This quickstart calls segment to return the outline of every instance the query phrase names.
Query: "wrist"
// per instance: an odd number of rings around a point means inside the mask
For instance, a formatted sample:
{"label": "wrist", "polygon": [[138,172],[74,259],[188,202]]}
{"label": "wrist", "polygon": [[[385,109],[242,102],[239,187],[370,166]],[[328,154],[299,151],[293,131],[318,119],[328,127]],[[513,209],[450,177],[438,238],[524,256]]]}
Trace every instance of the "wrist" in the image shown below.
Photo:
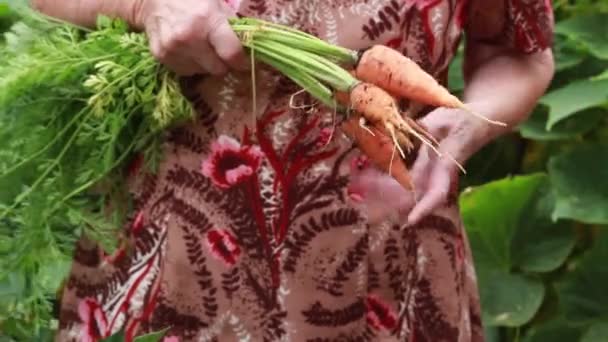
{"label": "wrist", "polygon": [[468,127],[467,132],[468,132],[465,143],[468,147],[466,153],[465,159],[469,158],[485,146],[501,136],[512,130],[513,123],[502,120],[495,115],[491,105],[485,102],[467,102],[465,104],[471,111],[488,119],[504,123],[506,126],[495,124],[487,121],[482,118],[474,116],[469,113],[464,112],[461,114],[469,117],[465,120]]}

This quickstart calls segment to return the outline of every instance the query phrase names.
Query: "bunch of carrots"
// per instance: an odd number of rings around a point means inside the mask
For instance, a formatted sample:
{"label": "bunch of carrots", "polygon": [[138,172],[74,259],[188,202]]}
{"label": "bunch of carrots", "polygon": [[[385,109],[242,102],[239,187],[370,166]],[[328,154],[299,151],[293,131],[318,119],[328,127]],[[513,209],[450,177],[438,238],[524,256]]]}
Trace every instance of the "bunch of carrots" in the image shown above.
{"label": "bunch of carrots", "polygon": [[[438,141],[422,127],[400,110],[397,100],[403,98],[431,106],[461,109],[493,124],[504,125],[490,120],[472,112],[457,98],[412,60],[392,48],[381,45],[376,45],[364,51],[354,51],[330,44],[312,35],[284,26],[250,18],[240,18],[232,21],[231,25],[240,38],[244,46],[250,50],[253,58],[270,65],[297,83],[321,102],[345,114],[346,118],[341,125],[342,131],[354,141],[359,148],[379,169],[390,174],[407,190],[413,190],[413,185],[403,158],[414,148],[415,139],[429,146],[438,154]],[[397,150],[402,158],[394,158]]]}

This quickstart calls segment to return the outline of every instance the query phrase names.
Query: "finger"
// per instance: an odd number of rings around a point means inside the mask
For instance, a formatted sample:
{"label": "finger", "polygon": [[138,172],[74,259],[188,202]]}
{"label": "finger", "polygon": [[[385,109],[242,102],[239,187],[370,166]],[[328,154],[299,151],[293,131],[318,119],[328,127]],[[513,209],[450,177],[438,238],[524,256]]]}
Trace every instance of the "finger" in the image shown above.
{"label": "finger", "polygon": [[441,140],[448,136],[450,129],[450,122],[446,118],[444,111],[439,111],[430,113],[416,122],[422,127],[436,139],[440,141]]}
{"label": "finger", "polygon": [[228,23],[227,19],[224,17],[213,22],[208,35],[209,44],[212,46],[216,53],[223,62],[232,68],[238,70],[244,70],[248,69],[250,63],[245,54],[241,43],[239,39]]}
{"label": "finger", "polygon": [[164,65],[181,76],[189,76],[200,73],[204,73],[205,70],[186,54],[187,48],[186,44],[187,36],[185,29],[181,27],[176,28],[162,23],[158,19],[153,22],[153,27],[148,35],[150,36],[150,47],[154,56]]}
{"label": "finger", "polygon": [[173,57],[172,59],[171,57],[167,66],[169,68],[173,71],[180,76],[192,76],[198,74],[200,74],[204,72],[199,64],[190,58],[184,57]]}
{"label": "finger", "polygon": [[416,224],[423,218],[443,204],[447,198],[447,196],[451,182],[451,172],[450,168],[446,167],[444,163],[437,163],[433,169],[427,189],[422,198],[413,208],[408,217],[408,224]]}
{"label": "finger", "polygon": [[426,190],[429,176],[429,172],[432,165],[431,160],[430,148],[424,145],[419,149],[418,154],[410,172],[414,188],[416,198],[420,193],[422,193]]}
{"label": "finger", "polygon": [[205,41],[201,41],[189,45],[190,56],[201,66],[204,70],[213,75],[220,76],[225,74],[228,72],[228,68],[224,62],[220,58],[216,53],[212,47]]}

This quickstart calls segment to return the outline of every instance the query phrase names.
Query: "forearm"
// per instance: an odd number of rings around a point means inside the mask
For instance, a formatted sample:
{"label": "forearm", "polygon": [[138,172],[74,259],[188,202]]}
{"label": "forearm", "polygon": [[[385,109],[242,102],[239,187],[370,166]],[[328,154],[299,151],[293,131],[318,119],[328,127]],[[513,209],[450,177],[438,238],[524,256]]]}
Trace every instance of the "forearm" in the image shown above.
{"label": "forearm", "polygon": [[526,119],[546,90],[553,76],[554,69],[552,52],[548,49],[539,53],[527,55],[513,53],[498,47],[472,43],[467,48],[464,71],[466,83],[464,99],[475,111],[492,119],[506,123],[508,128],[495,126],[482,128],[485,132],[480,143],[486,143],[511,129]]}
{"label": "forearm", "polygon": [[141,1],[135,0],[31,0],[32,7],[47,15],[51,16],[83,26],[90,27],[94,25],[98,15],[104,15],[123,19],[131,24],[135,24],[134,19],[134,14],[138,5]]}

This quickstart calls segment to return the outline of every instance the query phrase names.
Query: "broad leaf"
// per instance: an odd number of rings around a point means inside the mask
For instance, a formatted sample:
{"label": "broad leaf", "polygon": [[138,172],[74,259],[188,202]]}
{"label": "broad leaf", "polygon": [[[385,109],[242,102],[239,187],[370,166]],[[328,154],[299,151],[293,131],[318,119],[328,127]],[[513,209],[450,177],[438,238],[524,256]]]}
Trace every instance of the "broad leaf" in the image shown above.
{"label": "broad leaf", "polygon": [[581,328],[572,327],[568,326],[563,320],[564,319],[559,319],[554,319],[544,324],[532,327],[531,329],[523,340],[525,342],[571,342],[578,341],[582,333]]}
{"label": "broad leaf", "polygon": [[598,58],[604,59],[608,59],[608,25],[605,24],[608,22],[608,14],[604,13],[592,13],[594,14],[581,15],[575,16],[556,25],[555,32],[566,36],[577,41],[582,44],[594,55]]}
{"label": "broad leaf", "polygon": [[585,59],[586,53],[581,51],[576,48],[575,44],[571,41],[559,35],[555,36],[555,41],[553,50],[555,63],[555,68],[558,72],[578,65]]}
{"label": "broad leaf", "polygon": [[549,117],[547,121],[547,130],[549,130],[557,123],[585,109],[596,107],[605,104],[608,99],[608,80],[593,81],[589,80],[580,80],[569,84],[565,86],[550,92],[539,101],[550,108]]}
{"label": "broad leaf", "polygon": [[582,338],[580,342],[603,342],[608,341],[608,322],[599,322],[601,323],[596,323],[591,326],[585,333]]}
{"label": "broad leaf", "polygon": [[562,265],[570,254],[575,244],[575,235],[572,225],[568,222],[552,222],[551,216],[555,203],[554,195],[550,190],[549,181],[544,181],[535,197],[524,209],[521,214],[519,224],[514,234],[511,247],[512,261],[513,265],[527,272],[550,272]]}
{"label": "broad leaf", "polygon": [[530,272],[547,272],[559,267],[570,253],[574,244],[574,235],[569,223],[552,224],[550,217],[554,200],[548,186],[548,178],[543,173],[504,179],[487,184],[462,193],[460,204],[464,222],[472,248],[479,280],[484,322],[489,325],[512,326],[520,326],[530,321],[538,310],[543,300],[545,290],[541,281],[535,277],[515,273],[521,269]]}
{"label": "broad leaf", "polygon": [[471,237],[476,264],[479,266],[484,265],[490,268],[498,268],[506,272],[510,271],[512,266],[511,253],[511,241],[525,206],[529,203],[537,191],[541,183],[545,180],[545,176],[541,174],[517,177],[493,182],[473,189],[464,193],[461,197],[460,205],[464,224]]}
{"label": "broad leaf", "polygon": [[567,275],[562,283],[558,286],[558,290],[560,298],[560,304],[567,320],[572,323],[579,324],[587,324],[597,322],[598,318],[608,318],[608,292],[605,285],[608,284],[608,263],[604,262],[608,259],[608,233],[604,232],[597,237],[591,250],[586,253],[580,261],[574,266],[574,270]]}
{"label": "broad leaf", "polygon": [[552,215],[554,219],[566,218],[573,219],[588,223],[597,224],[608,223],[608,165],[607,144],[581,146],[552,158],[549,163],[549,174],[556,196],[556,205]]}
{"label": "broad leaf", "polygon": [[548,114],[545,106],[539,106],[533,113],[528,120],[519,127],[519,132],[524,138],[545,141],[561,140],[573,138],[580,135],[588,132],[595,128],[598,124],[606,115],[604,109],[594,108],[583,110],[578,114],[560,121],[552,126],[550,130],[547,127]]}
{"label": "broad leaf", "polygon": [[597,75],[592,77],[591,79],[594,81],[608,80],[608,69],[607,69],[601,73]]}
{"label": "broad leaf", "polygon": [[510,274],[498,271],[494,272],[489,272],[479,271],[480,294],[483,312],[483,320],[484,324],[492,326],[506,326],[515,327],[520,326],[530,321],[539,309],[544,297],[544,287],[541,281],[514,274]]}

